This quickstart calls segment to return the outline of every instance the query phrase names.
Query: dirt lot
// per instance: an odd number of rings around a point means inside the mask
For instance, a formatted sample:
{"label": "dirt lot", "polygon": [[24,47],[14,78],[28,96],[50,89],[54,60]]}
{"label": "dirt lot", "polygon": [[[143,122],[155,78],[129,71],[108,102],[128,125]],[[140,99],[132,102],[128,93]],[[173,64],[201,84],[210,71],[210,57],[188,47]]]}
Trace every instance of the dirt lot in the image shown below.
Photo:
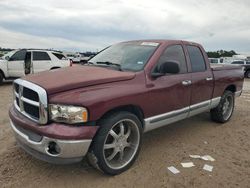
{"label": "dirt lot", "polygon": [[[0,187],[87,187],[91,188],[96,187],[106,188],[117,187],[218,187],[250,187],[250,84],[250,80],[245,81],[243,96],[237,99],[235,112],[230,122],[222,125],[211,122],[209,118],[209,112],[145,134],[140,155],[138,159],[132,168],[123,174],[113,177],[106,176],[100,173],[91,167],[84,161],[80,164],[69,165],[65,166],[58,166],[39,161],[24,153],[16,144],[11,130],[9,125],[8,114],[8,109],[12,101],[12,88],[10,82],[0,87]],[[214,162],[206,162],[201,160],[191,160],[189,154],[210,155],[217,160]],[[191,161],[195,163],[196,166],[189,169],[182,169],[180,162]],[[167,169],[168,166],[176,166],[182,173],[175,175],[171,174]],[[215,166],[212,173],[207,172],[201,169],[205,163]]]}

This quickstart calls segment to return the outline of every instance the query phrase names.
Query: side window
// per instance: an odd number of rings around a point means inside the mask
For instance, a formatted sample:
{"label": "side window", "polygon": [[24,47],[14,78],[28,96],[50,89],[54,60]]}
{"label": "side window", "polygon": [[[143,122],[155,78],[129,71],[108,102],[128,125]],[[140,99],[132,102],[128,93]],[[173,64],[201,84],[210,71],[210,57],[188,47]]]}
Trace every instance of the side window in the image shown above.
{"label": "side window", "polygon": [[62,59],[66,59],[66,58],[63,54],[57,53],[52,53],[53,55],[57,57],[57,58],[61,60]]}
{"label": "side window", "polygon": [[179,62],[180,68],[180,72],[178,73],[186,73],[187,71],[187,67],[186,63],[185,56],[183,49],[181,45],[173,45],[166,48],[166,49],[161,56],[159,60],[156,69],[156,73],[157,71],[157,67],[163,63],[169,61],[173,60]]}
{"label": "side window", "polygon": [[194,46],[187,46],[187,48],[189,55],[190,60],[192,69],[192,72],[202,72],[206,70],[206,66],[204,58],[201,51],[198,47]]}
{"label": "side window", "polygon": [[230,64],[242,64],[243,66],[244,62],[245,61],[235,61]]}
{"label": "side window", "polygon": [[44,52],[34,51],[33,54],[33,60],[37,61],[50,60],[51,60],[48,54],[46,53],[48,52]]}
{"label": "side window", "polygon": [[18,51],[13,55],[10,57],[9,61],[20,61],[25,59],[26,54],[26,50],[21,50],[19,51]]}

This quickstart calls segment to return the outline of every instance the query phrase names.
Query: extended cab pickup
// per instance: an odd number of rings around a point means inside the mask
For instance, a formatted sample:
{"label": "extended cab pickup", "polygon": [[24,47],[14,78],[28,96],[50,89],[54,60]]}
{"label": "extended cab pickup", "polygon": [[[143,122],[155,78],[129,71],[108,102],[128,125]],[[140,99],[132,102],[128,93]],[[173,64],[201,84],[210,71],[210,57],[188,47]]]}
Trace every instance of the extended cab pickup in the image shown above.
{"label": "extended cab pickup", "polygon": [[71,63],[63,54],[56,51],[45,50],[25,49],[21,49],[23,50],[18,50],[12,51],[7,54],[0,59],[0,85],[3,81],[3,79],[7,80],[11,80],[15,78],[21,77],[26,75],[48,70],[64,67],[72,65],[71,64]]}
{"label": "extended cab pickup", "polygon": [[17,141],[24,150],[39,159],[54,163],[69,163],[81,161],[85,155],[92,165],[105,173],[113,175],[118,174],[128,169],[133,163],[137,157],[140,149],[142,134],[146,132],[198,114],[210,110],[212,120],[221,123],[227,122],[233,114],[235,98],[241,95],[244,76],[241,67],[229,65],[218,65],[211,67],[206,54],[202,46],[193,42],[162,40],[149,40],[145,41],[132,41],[115,44],[102,51],[90,60],[87,65],[70,67],[31,75],[14,81],[14,103],[9,112],[12,127]]}

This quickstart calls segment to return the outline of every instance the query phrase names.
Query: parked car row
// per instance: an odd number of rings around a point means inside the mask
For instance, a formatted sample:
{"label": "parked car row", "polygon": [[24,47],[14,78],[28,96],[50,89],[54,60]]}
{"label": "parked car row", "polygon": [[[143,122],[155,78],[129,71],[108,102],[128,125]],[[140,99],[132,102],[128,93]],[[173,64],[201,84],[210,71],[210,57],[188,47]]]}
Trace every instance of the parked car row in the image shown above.
{"label": "parked car row", "polygon": [[64,53],[67,58],[71,60],[72,60],[73,63],[80,63],[82,64],[87,63],[88,60],[96,54],[96,53],[89,52],[83,53],[65,53],[67,52]]}
{"label": "parked car row", "polygon": [[8,79],[12,79],[39,72],[47,70],[55,69],[64,67],[71,66],[71,62],[61,53],[56,51],[45,50],[23,49],[21,50],[12,51],[8,53],[0,59],[0,84],[2,83],[3,79],[8,80]]}
{"label": "parked car row", "polygon": [[244,67],[244,74],[246,78],[250,78],[250,61],[242,60],[236,60],[234,61],[230,64],[239,65],[240,65]]}
{"label": "parked car row", "polygon": [[[232,61],[227,64],[238,65],[239,65],[243,67],[244,67],[244,74],[246,78],[250,78],[250,61],[244,60],[239,60],[233,59]],[[223,59],[217,58],[209,58],[209,62],[213,64],[224,64],[223,61]]]}

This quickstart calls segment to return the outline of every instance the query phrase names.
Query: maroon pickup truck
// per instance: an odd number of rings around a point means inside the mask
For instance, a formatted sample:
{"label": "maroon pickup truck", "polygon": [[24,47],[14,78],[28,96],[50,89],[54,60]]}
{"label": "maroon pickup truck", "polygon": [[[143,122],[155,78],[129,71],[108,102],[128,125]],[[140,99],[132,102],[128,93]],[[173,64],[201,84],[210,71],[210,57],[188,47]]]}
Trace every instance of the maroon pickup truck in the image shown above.
{"label": "maroon pickup truck", "polygon": [[235,97],[241,96],[244,75],[241,67],[216,65],[211,68],[206,54],[201,45],[192,42],[168,40],[148,40],[144,41],[132,41],[115,44],[105,49],[95,56],[85,65],[53,70],[32,75],[14,81],[14,103],[9,112],[11,126],[14,131],[17,142],[24,150],[37,158],[48,162],[60,164],[79,162],[85,155],[92,165],[105,173],[112,175],[118,174],[128,169],[134,162],[138,155],[140,149],[142,134],[146,132],[198,114],[210,110],[212,120],[221,123],[227,122],[233,114]]}

